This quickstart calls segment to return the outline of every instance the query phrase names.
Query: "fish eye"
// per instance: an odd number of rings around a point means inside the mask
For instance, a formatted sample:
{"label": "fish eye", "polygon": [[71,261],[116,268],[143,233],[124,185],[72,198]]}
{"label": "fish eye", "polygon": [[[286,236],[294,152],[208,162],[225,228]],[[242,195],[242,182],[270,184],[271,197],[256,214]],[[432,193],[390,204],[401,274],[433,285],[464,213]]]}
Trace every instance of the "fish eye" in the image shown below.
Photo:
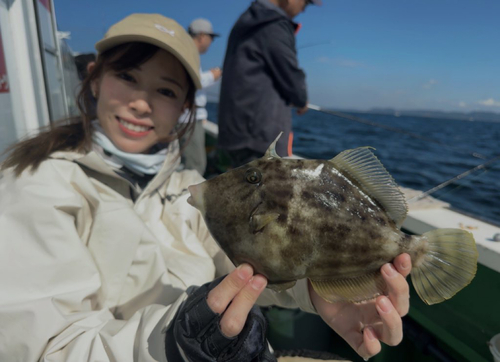
{"label": "fish eye", "polygon": [[256,184],[260,182],[262,178],[262,174],[261,173],[258,169],[254,168],[251,168],[246,171],[245,176],[246,181],[252,184]]}

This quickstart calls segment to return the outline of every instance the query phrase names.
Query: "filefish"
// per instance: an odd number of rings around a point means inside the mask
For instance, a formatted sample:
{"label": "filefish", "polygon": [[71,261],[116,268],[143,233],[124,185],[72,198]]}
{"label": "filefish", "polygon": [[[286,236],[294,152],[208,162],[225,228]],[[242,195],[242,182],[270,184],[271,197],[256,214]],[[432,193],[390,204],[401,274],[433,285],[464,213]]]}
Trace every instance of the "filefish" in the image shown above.
{"label": "filefish", "polygon": [[427,304],[434,304],[449,299],[471,282],[476,273],[478,253],[472,233],[459,229],[435,229],[420,235],[410,235],[399,230],[408,212],[405,198],[392,177],[368,146],[341,152],[331,160],[283,159],[276,154],[275,147],[279,135],[263,157],[199,184],[188,187],[191,194],[188,202],[200,211],[213,237],[234,264],[250,263],[255,271],[268,278],[268,287],[277,291],[282,291],[292,287],[298,279],[308,278],[316,292],[325,300],[332,303],[341,301],[360,302],[388,292],[380,271],[382,265],[392,261],[400,253],[409,253],[412,261],[411,281],[420,298]]}

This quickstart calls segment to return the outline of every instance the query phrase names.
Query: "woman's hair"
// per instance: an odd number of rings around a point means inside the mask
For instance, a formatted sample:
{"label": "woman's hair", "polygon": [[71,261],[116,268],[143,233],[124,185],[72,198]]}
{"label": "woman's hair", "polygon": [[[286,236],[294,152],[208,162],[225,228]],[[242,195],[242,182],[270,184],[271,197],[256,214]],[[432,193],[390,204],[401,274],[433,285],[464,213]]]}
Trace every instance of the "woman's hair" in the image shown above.
{"label": "woman's hair", "polygon": [[[91,126],[92,120],[96,119],[96,99],[92,96],[91,87],[92,82],[98,79],[104,72],[109,70],[117,72],[128,71],[145,63],[155,55],[159,48],[148,43],[132,42],[117,46],[106,51],[99,55],[94,68],[83,81],[76,102],[82,115],[53,123],[41,129],[38,135],[21,141],[9,147],[6,151],[8,155],[1,168],[5,169],[13,167],[17,177],[30,166],[33,171],[55,151],[65,151],[88,152],[91,148],[93,130]],[[186,72],[189,83],[189,88],[186,99],[191,111],[189,121],[183,124],[178,124],[177,131],[167,139],[161,140],[163,142],[169,142],[175,139],[179,139],[185,134],[191,135],[193,130],[195,117],[195,106],[194,99],[196,90],[193,81]]]}

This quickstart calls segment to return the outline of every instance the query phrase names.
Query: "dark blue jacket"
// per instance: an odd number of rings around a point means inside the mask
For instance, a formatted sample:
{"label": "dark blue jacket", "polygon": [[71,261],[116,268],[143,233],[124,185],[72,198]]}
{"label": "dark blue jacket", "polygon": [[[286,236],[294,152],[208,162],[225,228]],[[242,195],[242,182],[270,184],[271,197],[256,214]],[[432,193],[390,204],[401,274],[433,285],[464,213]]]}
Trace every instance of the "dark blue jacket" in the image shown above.
{"label": "dark blue jacket", "polygon": [[263,153],[280,132],[284,132],[276,148],[279,155],[283,156],[287,155],[287,146],[291,125],[291,105],[302,108],[307,102],[307,93],[304,73],[298,66],[294,32],[298,26],[280,10],[264,1],[255,1],[240,17],[232,29],[228,42],[223,69],[218,115],[219,133],[219,147],[228,150],[235,150],[247,148]]}

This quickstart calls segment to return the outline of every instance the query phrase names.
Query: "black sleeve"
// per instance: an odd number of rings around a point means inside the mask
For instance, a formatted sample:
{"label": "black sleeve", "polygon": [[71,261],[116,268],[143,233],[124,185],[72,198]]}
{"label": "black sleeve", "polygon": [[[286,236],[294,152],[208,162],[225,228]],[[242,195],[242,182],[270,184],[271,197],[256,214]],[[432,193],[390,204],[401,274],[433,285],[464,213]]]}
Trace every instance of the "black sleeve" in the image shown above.
{"label": "black sleeve", "polygon": [[279,21],[268,25],[265,30],[261,35],[262,52],[269,70],[271,76],[280,94],[288,103],[301,108],[307,104],[307,91],[305,78],[305,74],[299,66],[295,44],[295,37],[289,23],[283,21]]}

